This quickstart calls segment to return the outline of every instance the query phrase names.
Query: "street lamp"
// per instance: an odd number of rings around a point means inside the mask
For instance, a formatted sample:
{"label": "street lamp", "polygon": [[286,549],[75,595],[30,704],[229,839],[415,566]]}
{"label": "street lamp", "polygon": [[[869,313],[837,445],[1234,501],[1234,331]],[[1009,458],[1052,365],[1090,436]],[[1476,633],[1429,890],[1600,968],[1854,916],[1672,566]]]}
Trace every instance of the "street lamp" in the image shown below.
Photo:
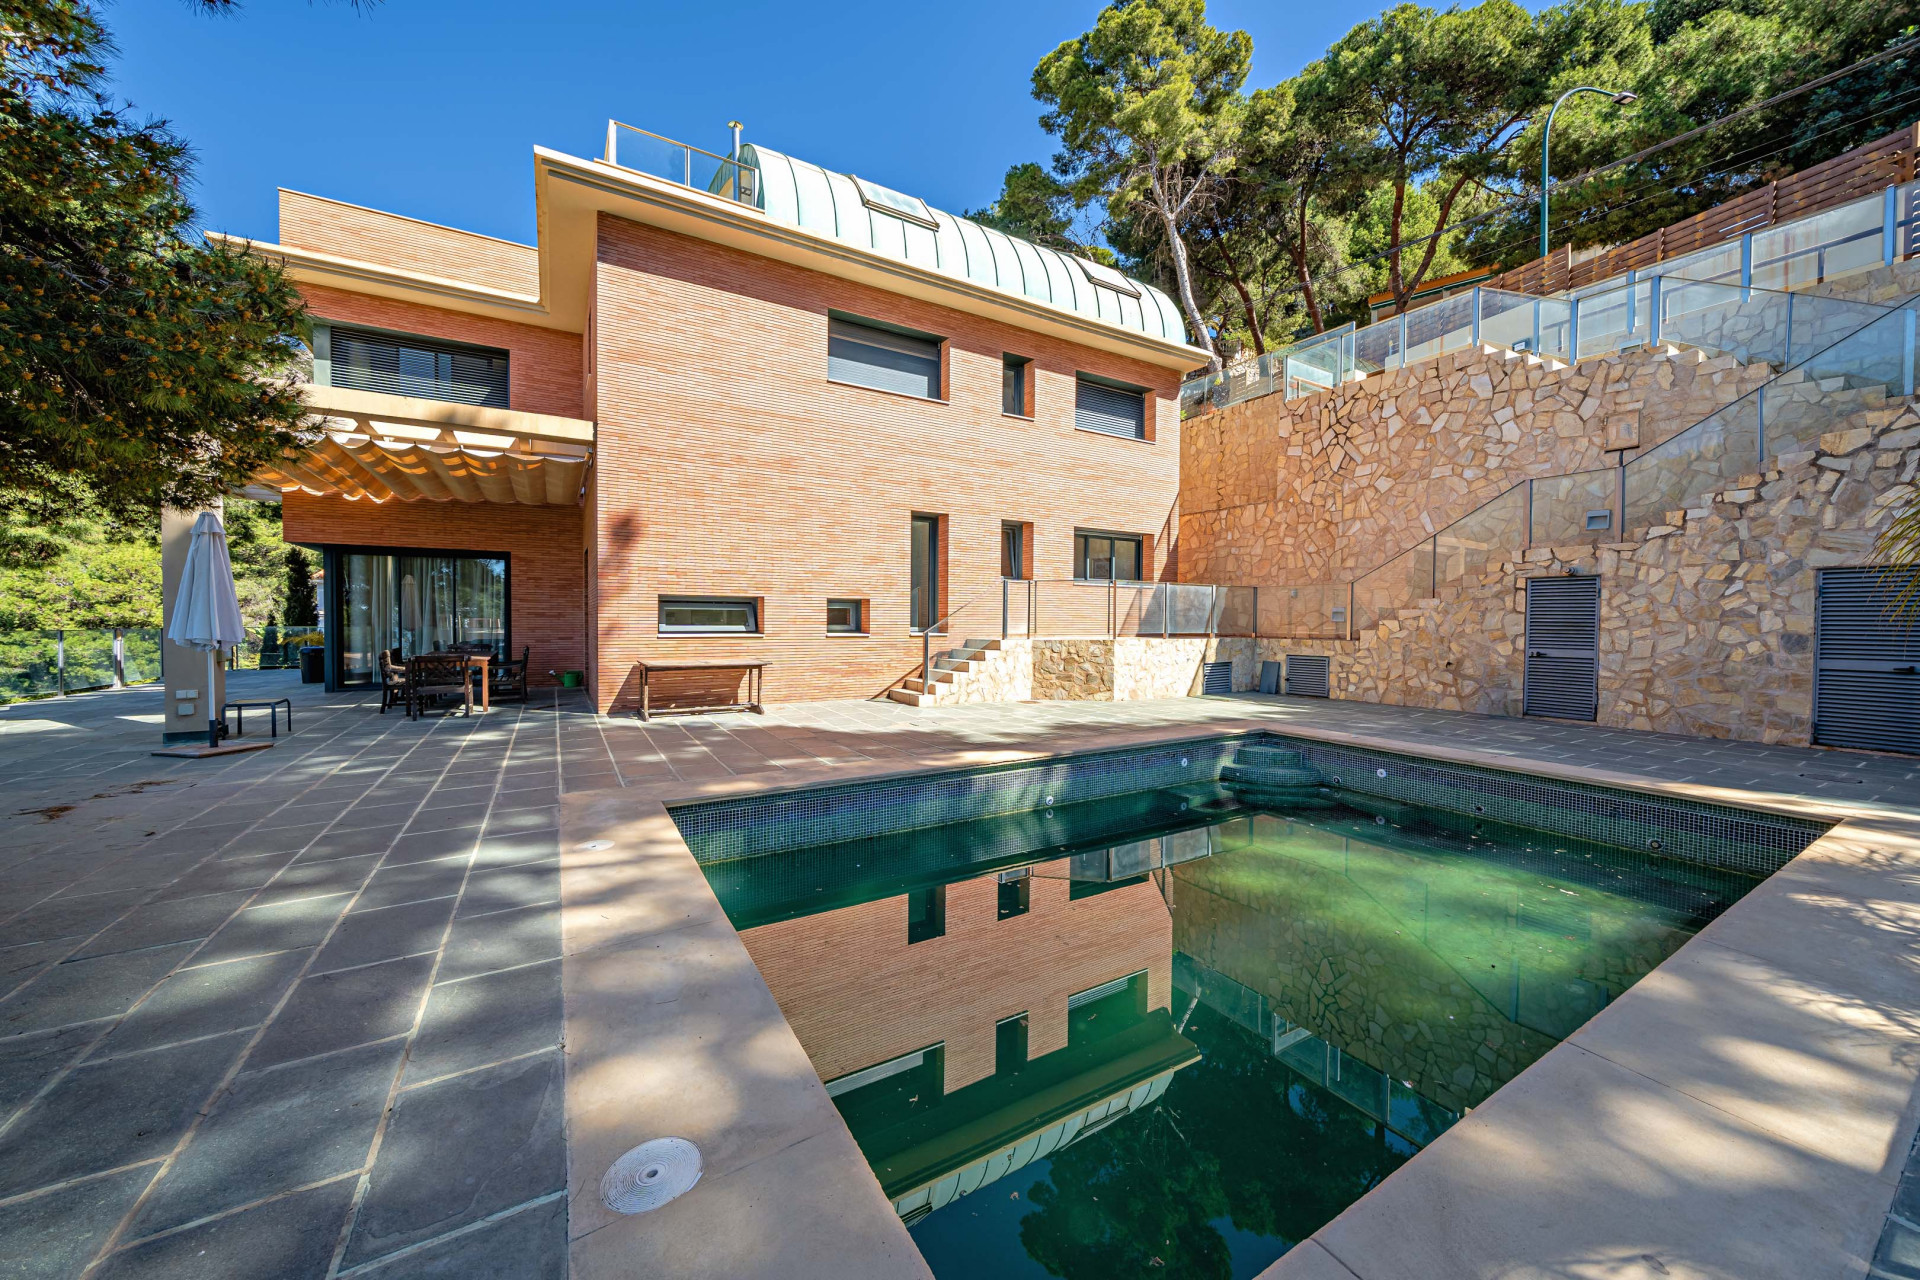
{"label": "street lamp", "polygon": [[1580,86],[1567,91],[1560,96],[1549,110],[1542,138],[1542,189],[1540,205],[1540,257],[1545,258],[1549,251],[1549,155],[1548,151],[1552,119],[1559,106],[1569,98],[1580,93],[1596,93],[1610,97],[1614,103],[1625,106],[1637,100],[1637,95],[1629,91],[1614,91],[1591,86]]}

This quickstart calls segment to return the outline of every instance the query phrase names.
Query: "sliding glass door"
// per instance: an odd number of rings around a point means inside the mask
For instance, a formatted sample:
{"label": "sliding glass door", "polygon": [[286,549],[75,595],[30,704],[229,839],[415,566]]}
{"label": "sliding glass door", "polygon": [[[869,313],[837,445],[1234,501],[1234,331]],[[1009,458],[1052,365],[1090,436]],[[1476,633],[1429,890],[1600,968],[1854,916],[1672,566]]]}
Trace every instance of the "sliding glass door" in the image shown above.
{"label": "sliding glass door", "polygon": [[339,549],[328,556],[333,603],[329,641],[335,653],[336,682],[344,685],[377,681],[379,652],[396,649],[401,661],[418,654],[444,650],[453,643],[487,643],[499,657],[507,655],[508,563],[504,557],[451,553],[385,553]]}

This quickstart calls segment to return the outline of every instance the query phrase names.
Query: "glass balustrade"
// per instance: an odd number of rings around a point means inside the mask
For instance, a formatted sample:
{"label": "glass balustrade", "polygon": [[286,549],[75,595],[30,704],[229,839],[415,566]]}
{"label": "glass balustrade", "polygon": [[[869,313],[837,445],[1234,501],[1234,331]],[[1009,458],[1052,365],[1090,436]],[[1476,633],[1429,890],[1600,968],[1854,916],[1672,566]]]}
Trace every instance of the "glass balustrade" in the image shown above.
{"label": "glass balustrade", "polygon": [[757,170],[738,161],[614,121],[609,126],[606,159],[608,163],[740,203],[758,205]]}

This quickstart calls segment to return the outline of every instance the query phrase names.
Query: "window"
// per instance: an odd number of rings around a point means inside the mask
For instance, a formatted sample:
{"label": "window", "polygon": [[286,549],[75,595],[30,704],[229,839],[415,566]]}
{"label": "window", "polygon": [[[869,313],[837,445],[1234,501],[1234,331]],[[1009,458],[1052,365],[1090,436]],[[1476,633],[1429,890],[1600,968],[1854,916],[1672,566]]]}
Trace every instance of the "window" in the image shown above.
{"label": "window", "polygon": [[1003,522],[1002,533],[1001,577],[1018,580],[1026,578],[1026,525],[1014,522]]}
{"label": "window", "polygon": [[1122,295],[1136,298],[1140,296],[1140,289],[1135,282],[1114,268],[1080,257],[1073,259],[1092,284]]}
{"label": "window", "polygon": [[917,632],[929,631],[939,620],[940,587],[939,516],[915,515],[911,517],[910,554],[910,627]]}
{"label": "window", "polygon": [[908,916],[908,944],[912,944],[944,936],[946,886],[911,891],[907,896]]}
{"label": "window", "polygon": [[936,230],[938,224],[927,205],[920,199],[855,176],[853,180],[865,205],[870,209]]}
{"label": "window", "polygon": [[1086,532],[1075,532],[1075,576],[1080,579],[1099,580],[1142,581],[1143,551],[1143,538],[1139,536]]}
{"label": "window", "polygon": [[1004,414],[1023,417],[1031,416],[1028,393],[1029,375],[1031,360],[1013,355],[1003,355],[1002,409]]}
{"label": "window", "polygon": [[1081,373],[1076,384],[1075,426],[1079,429],[1140,440],[1146,438],[1146,397],[1143,390],[1101,380]]}
{"label": "window", "polygon": [[827,632],[838,634],[859,634],[865,631],[864,607],[865,601],[858,599],[829,599],[826,604]]}
{"label": "window", "polygon": [[940,338],[896,330],[833,315],[829,319],[828,356],[828,379],[928,399],[941,399],[943,363]]}
{"label": "window", "polygon": [[1029,868],[1022,868],[999,874],[997,888],[997,920],[1004,920],[1027,913],[1030,908],[1030,896],[1032,879]]}
{"label": "window", "polygon": [[664,634],[758,633],[759,629],[758,600],[747,598],[660,597],[658,631]]}
{"label": "window", "polygon": [[316,384],[444,401],[504,408],[509,407],[509,356],[505,351],[406,335],[328,325],[315,325],[313,338],[314,374]]}
{"label": "window", "polygon": [[1001,1076],[1019,1073],[1027,1065],[1029,1052],[1029,1015],[1024,1012],[997,1022],[995,1038],[995,1074]]}

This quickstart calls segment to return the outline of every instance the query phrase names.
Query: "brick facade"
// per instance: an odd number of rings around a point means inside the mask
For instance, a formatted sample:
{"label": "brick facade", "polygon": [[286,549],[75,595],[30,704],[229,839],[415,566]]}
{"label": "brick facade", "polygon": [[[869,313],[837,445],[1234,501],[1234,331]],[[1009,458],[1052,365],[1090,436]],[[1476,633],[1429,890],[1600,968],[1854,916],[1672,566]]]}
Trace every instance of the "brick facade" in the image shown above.
{"label": "brick facade", "polygon": [[1158,888],[1150,880],[1070,902],[1068,880],[1034,877],[1027,914],[997,919],[997,878],[988,876],[947,885],[945,936],[907,943],[907,898],[899,896],[749,929],[740,936],[822,1079],[832,1079],[937,1043],[944,1043],[947,1092],[994,1074],[996,1022],[1027,1012],[1030,1059],[1067,1046],[1068,996],[1144,969],[1148,975],[1148,1008],[1166,1009],[1171,999],[1172,920]]}
{"label": "brick facade", "polygon": [[534,684],[552,684],[548,670],[584,669],[586,620],[582,550],[582,514],[579,508],[394,501],[378,505],[296,492],[285,495],[283,506],[284,538],[300,544],[406,548],[503,553],[509,557],[510,641],[515,657],[523,646],[531,648],[529,678]]}
{"label": "brick facade", "polygon": [[320,197],[282,189],[279,193],[279,233],[284,245],[528,296],[538,292],[538,254],[535,248]]}
{"label": "brick facade", "polygon": [[[636,660],[764,659],[768,701],[874,695],[918,667],[921,645],[909,629],[910,519],[916,512],[943,518],[943,609],[967,608],[953,623],[954,634],[999,635],[1000,538],[1003,520],[1030,523],[1033,572],[1038,579],[1069,579],[1076,527],[1141,534],[1149,541],[1150,567],[1158,573],[1179,483],[1178,374],[925,302],[650,227],[601,216],[590,342],[598,457],[593,498],[597,561],[596,693],[603,710],[637,705]],[[829,308],[946,337],[948,400],[931,402],[826,380],[826,333]],[[1075,375],[1078,370],[1152,388],[1152,441],[1120,439],[1074,429]],[[660,637],[657,600],[675,594],[757,597],[763,602],[762,636]],[[1001,414],[1002,356],[1009,353],[1032,359],[1035,411],[1031,419]],[[845,596],[871,602],[866,636],[827,635],[825,601]]]}

